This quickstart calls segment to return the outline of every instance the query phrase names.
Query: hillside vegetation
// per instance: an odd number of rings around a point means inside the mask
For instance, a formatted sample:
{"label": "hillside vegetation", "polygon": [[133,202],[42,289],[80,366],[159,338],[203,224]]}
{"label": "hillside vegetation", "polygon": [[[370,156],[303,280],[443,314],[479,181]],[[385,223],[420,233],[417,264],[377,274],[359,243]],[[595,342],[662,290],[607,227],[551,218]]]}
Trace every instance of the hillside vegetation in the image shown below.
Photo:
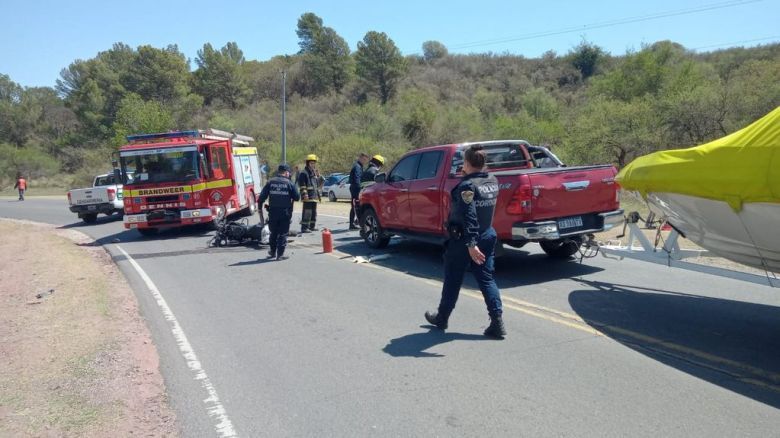
{"label": "hillside vegetation", "polygon": [[266,61],[247,60],[235,42],[216,49],[206,42],[192,65],[175,45],[162,48],[143,46],[133,48],[121,42],[87,60],[77,60],[63,69],[55,87],[23,87],[0,73],[0,188],[8,186],[18,171],[32,179],[34,186],[66,187],[89,183],[93,174],[109,170],[111,156],[127,134],[210,127],[234,131],[255,137],[262,156],[277,164],[281,154],[281,71],[286,71],[288,161],[299,163],[306,153],[319,154],[323,171],[344,171],[358,151],[384,154],[391,163],[409,149],[435,144],[492,139],[521,139],[547,146],[568,163],[613,163],[620,167],[639,155],[661,149],[687,147],[723,136],[759,118],[780,104],[780,44],[697,53],[671,41],[662,41],[616,56],[585,40],[565,54],[549,52],[536,59],[497,53],[453,55],[438,41],[424,42],[421,55],[403,56],[387,34],[371,31],[351,51],[348,43],[314,14],[306,13],[297,22],[300,51],[294,55],[281,55]]}

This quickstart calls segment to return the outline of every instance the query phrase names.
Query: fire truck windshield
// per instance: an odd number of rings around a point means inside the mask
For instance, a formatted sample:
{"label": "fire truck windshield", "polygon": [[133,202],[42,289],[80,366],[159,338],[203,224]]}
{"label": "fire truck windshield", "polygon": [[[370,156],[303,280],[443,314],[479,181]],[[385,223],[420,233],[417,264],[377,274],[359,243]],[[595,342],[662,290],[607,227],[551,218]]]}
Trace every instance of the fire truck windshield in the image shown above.
{"label": "fire truck windshield", "polygon": [[183,182],[200,178],[198,154],[195,150],[171,150],[157,149],[152,151],[133,151],[129,153],[122,153],[120,158],[122,171],[126,184]]}

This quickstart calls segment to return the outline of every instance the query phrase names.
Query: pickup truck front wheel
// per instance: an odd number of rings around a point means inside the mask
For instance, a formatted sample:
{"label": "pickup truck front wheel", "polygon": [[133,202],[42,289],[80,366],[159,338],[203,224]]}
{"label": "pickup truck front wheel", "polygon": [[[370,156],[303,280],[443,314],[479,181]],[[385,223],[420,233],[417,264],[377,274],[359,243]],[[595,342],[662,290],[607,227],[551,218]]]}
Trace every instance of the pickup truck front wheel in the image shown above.
{"label": "pickup truck front wheel", "polygon": [[369,208],[363,214],[361,224],[362,224],[361,235],[370,248],[378,249],[386,247],[389,243],[390,237],[384,235],[384,233],[380,225],[377,215],[373,209]]}
{"label": "pickup truck front wheel", "polygon": [[550,257],[562,259],[568,258],[577,253],[582,243],[582,236],[576,236],[569,238],[547,241],[540,241],[539,243],[542,248]]}

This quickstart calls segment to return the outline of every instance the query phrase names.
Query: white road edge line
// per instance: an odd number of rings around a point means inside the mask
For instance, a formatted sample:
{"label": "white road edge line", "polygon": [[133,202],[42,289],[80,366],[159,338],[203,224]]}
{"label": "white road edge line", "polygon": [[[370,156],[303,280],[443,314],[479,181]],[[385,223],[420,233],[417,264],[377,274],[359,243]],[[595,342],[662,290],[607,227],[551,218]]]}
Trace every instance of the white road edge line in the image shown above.
{"label": "white road edge line", "polygon": [[179,349],[189,368],[195,375],[193,380],[199,380],[209,396],[203,400],[209,417],[215,417],[217,421],[215,428],[219,437],[237,437],[233,424],[228,417],[225,409],[220,402],[217,392],[203,368],[178,321],[159,290],[151,279],[135,260],[122,248],[117,245],[117,249],[123,254],[144,281],[161,310],[166,320],[170,322],[171,330]]}

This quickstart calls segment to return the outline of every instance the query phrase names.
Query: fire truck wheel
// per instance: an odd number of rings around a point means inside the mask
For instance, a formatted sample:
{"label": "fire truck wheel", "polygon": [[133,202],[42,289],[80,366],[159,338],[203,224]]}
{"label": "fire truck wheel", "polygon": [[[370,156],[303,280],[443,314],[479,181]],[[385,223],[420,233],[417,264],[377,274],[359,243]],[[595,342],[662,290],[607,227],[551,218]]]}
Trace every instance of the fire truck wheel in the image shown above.
{"label": "fire truck wheel", "polygon": [[251,193],[251,195],[249,199],[248,206],[243,212],[243,216],[249,217],[253,215],[257,212],[257,206],[256,199],[254,193]]}
{"label": "fire truck wheel", "polygon": [[209,230],[217,230],[219,227],[219,223],[226,218],[226,213],[225,215],[226,210],[224,204],[219,210],[219,215],[215,216],[213,220],[205,224],[205,227]]}

